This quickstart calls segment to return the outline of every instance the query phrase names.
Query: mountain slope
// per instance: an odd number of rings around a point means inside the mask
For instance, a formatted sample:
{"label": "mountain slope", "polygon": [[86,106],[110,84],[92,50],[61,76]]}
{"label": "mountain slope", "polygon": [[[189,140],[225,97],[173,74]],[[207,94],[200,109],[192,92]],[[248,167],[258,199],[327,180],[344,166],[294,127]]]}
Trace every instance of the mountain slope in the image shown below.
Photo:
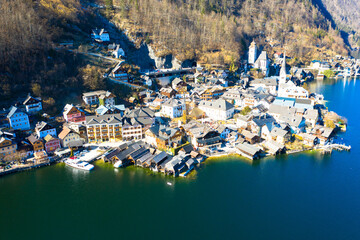
{"label": "mountain slope", "polygon": [[350,34],[349,41],[351,45],[355,45],[360,46],[360,1],[356,0],[314,0],[315,3],[328,13],[328,15],[333,21],[336,26],[337,27]]}
{"label": "mountain slope", "polygon": [[284,45],[289,53],[305,60],[313,58],[321,58],[321,53],[333,54],[338,53],[346,54],[347,52],[339,32],[331,28],[329,21],[310,0],[216,0],[164,0],[160,1],[156,0],[106,0],[107,7],[106,14],[111,18],[136,41],[146,41],[156,48],[159,55],[173,53],[181,60],[193,58],[205,62],[225,64],[240,58],[245,52],[250,41],[255,38],[259,42],[266,46],[269,42],[280,47]]}

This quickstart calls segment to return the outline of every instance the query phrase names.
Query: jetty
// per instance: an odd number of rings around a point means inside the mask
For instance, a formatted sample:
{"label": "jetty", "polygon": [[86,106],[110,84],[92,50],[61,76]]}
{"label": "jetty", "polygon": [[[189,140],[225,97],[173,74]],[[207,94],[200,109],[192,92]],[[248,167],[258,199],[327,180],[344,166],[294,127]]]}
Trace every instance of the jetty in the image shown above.
{"label": "jetty", "polygon": [[349,145],[334,143],[335,144],[330,144],[319,147],[320,151],[321,149],[325,155],[325,153],[330,153],[331,155],[332,151],[332,150],[345,151],[343,150],[348,151],[352,150],[351,149],[351,146]]}

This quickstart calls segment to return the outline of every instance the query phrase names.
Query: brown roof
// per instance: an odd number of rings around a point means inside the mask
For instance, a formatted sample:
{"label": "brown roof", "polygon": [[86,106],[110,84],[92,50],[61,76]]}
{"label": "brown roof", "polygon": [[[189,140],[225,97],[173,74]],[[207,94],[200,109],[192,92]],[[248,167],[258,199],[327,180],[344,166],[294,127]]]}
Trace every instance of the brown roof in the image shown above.
{"label": "brown roof", "polygon": [[69,128],[65,126],[61,132],[58,136],[60,139],[64,139],[71,131],[71,129],[69,129]]}
{"label": "brown roof", "polygon": [[32,134],[28,137],[27,138],[28,141],[32,144],[33,144],[37,141],[42,139],[39,139],[37,135],[34,133]]}

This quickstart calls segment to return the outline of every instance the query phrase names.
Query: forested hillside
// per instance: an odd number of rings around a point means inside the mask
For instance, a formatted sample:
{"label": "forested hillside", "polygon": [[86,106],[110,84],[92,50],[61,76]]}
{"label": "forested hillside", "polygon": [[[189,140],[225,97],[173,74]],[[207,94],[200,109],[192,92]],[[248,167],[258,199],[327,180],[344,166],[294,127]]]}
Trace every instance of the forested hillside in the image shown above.
{"label": "forested hillside", "polygon": [[358,0],[314,0],[316,4],[322,6],[324,11],[328,13],[330,17],[334,22],[336,26],[349,34],[349,38],[348,40],[352,47],[360,47],[360,1]]}
{"label": "forested hillside", "polygon": [[0,21],[1,25],[0,32],[0,98],[3,100],[16,97],[18,93],[23,94],[29,92],[33,92],[36,96],[40,96],[50,103],[55,101],[49,97],[56,98],[72,91],[82,85],[82,79],[78,77],[79,69],[83,63],[79,57],[68,52],[64,51],[55,50],[56,44],[63,40],[73,40],[84,35],[88,38],[88,34],[91,28],[91,23],[88,16],[90,13],[82,9],[78,0],[42,0],[38,1],[26,0],[0,0]]}
{"label": "forested hillside", "polygon": [[344,43],[338,31],[331,28],[330,23],[315,6],[310,0],[193,0],[161,0],[105,0],[107,8],[106,15],[113,18],[122,28],[127,30],[130,36],[139,41],[143,40],[154,45],[160,55],[172,52],[181,60],[193,58],[206,62],[228,63],[244,54],[249,43],[254,38],[266,46],[265,42],[280,46],[286,46],[286,50],[295,56],[306,59],[320,57],[318,49],[322,49],[331,55],[336,52],[346,54]]}

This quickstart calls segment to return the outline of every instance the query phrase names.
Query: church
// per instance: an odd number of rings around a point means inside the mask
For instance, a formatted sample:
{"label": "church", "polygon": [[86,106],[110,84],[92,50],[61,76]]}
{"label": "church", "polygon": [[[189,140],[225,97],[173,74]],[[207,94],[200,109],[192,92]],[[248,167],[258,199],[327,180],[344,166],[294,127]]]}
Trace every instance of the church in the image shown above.
{"label": "church", "polygon": [[260,69],[265,76],[268,76],[269,72],[269,67],[270,61],[267,55],[267,53],[266,51],[262,51],[259,55],[258,53],[258,49],[256,44],[254,40],[250,45],[249,50],[248,59],[248,63],[254,67]]}
{"label": "church", "polygon": [[308,98],[309,94],[307,90],[302,87],[298,86],[292,81],[287,79],[286,62],[286,57],[284,53],[284,58],[282,64],[282,66],[280,72],[279,80],[278,95],[279,97],[298,98]]}

